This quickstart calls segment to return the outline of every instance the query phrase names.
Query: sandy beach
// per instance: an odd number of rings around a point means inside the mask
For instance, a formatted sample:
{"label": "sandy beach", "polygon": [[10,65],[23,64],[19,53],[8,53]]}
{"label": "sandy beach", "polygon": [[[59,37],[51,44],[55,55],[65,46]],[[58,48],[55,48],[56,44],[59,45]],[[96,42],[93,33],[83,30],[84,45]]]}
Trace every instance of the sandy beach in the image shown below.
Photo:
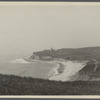
{"label": "sandy beach", "polygon": [[[86,63],[87,62],[81,62],[77,61],[79,62],[75,61],[68,61],[64,62],[58,62],[59,64],[59,69],[57,68],[55,73],[50,79],[49,77],[50,80],[63,81],[70,81],[70,77],[74,75],[80,70],[84,67],[85,67]],[[62,70],[61,73],[59,73],[60,71],[58,70]],[[57,63],[57,62],[56,61],[56,63]],[[62,67],[62,65],[63,65],[63,66]],[[58,73],[57,74],[57,72],[58,72]]]}
{"label": "sandy beach", "polygon": [[49,79],[49,80],[64,81],[71,81],[71,79],[70,78],[74,75],[80,70],[84,67],[86,66],[87,62],[88,61],[80,61],[76,60],[72,61],[70,60],[62,61],[58,61],[54,60],[50,61],[34,60],[28,60],[31,62],[36,62],[47,63],[51,63],[52,65],[52,63],[56,65],[55,69],[54,67],[52,71],[51,69],[51,72],[48,73]]}
{"label": "sandy beach", "polygon": [[69,60],[63,61],[59,61],[53,60],[55,61],[49,61],[35,60],[29,60],[33,62],[38,62],[36,61],[43,63],[49,63],[53,64],[51,63],[56,64],[56,68],[52,68],[54,69],[50,71],[52,72],[47,73],[49,74],[48,77],[49,75],[49,80],[64,81],[71,81],[70,77],[71,79],[71,76],[75,75],[79,70],[80,70],[84,67],[86,66],[87,62],[88,61],[79,61],[75,60],[73,61]]}
{"label": "sandy beach", "polygon": [[[60,61],[55,60],[49,61],[44,60],[42,61],[43,60],[28,59],[16,59],[18,60],[14,60],[9,63],[20,63],[25,64],[23,63],[28,64],[35,63],[33,64],[37,63],[39,64],[40,62],[40,66],[42,64],[50,63],[48,64],[54,64],[55,67],[52,67],[50,71],[46,72],[47,73],[49,74],[47,75],[48,77],[47,79],[51,80],[60,81],[71,81],[71,80],[70,78],[74,75],[80,70],[84,67],[85,67],[86,63],[86,61],[76,61],[78,60],[70,61],[72,60]],[[25,67],[25,65],[24,65],[23,69],[22,67],[20,68],[19,66],[19,68],[16,75],[18,74],[18,76],[22,69],[23,70],[28,68],[29,69],[21,76],[28,76],[26,75],[34,77],[34,76],[35,73],[37,74],[35,75],[37,78],[38,76],[37,77],[38,73],[37,72],[34,73],[33,74],[34,70],[33,69],[36,69],[31,66],[31,67]],[[41,66],[38,70],[42,71],[44,70]],[[16,71],[14,67],[13,69],[15,73],[14,73],[15,75]],[[48,69],[45,65],[44,69],[45,67],[45,70]],[[2,72],[4,71],[6,74],[5,68]],[[11,69],[9,66],[9,70]],[[30,68],[32,69],[30,70],[29,70]],[[32,75],[29,74],[31,74],[32,72]],[[21,66],[23,66],[22,64]],[[31,71],[33,70],[33,72]],[[8,74],[8,71],[7,72]]]}

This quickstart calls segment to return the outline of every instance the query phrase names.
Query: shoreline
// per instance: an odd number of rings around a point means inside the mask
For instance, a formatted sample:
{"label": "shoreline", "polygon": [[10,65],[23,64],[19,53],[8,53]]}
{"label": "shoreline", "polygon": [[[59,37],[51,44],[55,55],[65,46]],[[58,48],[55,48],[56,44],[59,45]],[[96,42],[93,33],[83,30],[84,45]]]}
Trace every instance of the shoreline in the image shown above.
{"label": "shoreline", "polygon": [[[52,70],[51,73],[48,73],[52,75],[49,76],[52,76],[48,78],[49,80],[62,81],[70,81],[70,77],[74,75],[80,70],[84,67],[85,67],[87,61],[77,61],[79,60],[71,61],[72,60],[60,61],[53,60],[51,61],[52,60],[48,61],[42,60],[44,61],[41,60],[29,59],[23,59],[31,62],[35,62],[48,63],[55,64],[58,66]],[[53,73],[54,71],[54,74],[51,74]]]}
{"label": "shoreline", "polygon": [[57,63],[59,64],[59,68],[57,68],[57,70],[59,74],[63,73],[65,68],[63,64],[61,63]]}
{"label": "shoreline", "polygon": [[[82,63],[84,62],[79,62],[81,63],[77,62],[67,61],[69,62],[62,62],[60,63],[59,68],[56,69],[57,72],[59,72],[58,69],[62,72],[61,73],[53,75],[54,76],[48,79],[50,80],[61,81],[65,82],[66,81],[71,81],[71,77],[73,76],[80,70],[84,67],[85,67],[86,63],[87,62]],[[63,71],[62,71],[59,69],[63,69]],[[60,65],[63,65],[63,67],[61,66]]]}
{"label": "shoreline", "polygon": [[[64,72],[65,67],[61,62],[63,61],[55,61],[57,60],[53,61],[53,60],[48,61],[42,60],[44,61],[40,60],[30,59],[23,59],[29,62],[35,62],[48,63],[55,64],[57,67],[52,70],[56,73],[54,74],[55,76],[59,75]],[[66,62],[67,62],[67,61],[66,60]]]}

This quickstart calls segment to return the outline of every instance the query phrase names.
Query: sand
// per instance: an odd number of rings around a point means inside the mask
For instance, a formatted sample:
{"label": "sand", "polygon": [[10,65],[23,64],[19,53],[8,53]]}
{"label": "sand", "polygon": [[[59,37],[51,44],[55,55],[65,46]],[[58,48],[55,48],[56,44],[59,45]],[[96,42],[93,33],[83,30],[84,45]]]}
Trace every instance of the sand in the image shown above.
{"label": "sand", "polygon": [[[70,81],[70,77],[74,75],[80,70],[84,67],[85,67],[86,63],[87,62],[82,62],[72,61],[69,61],[65,62],[59,62],[64,65],[64,71],[62,73],[58,74],[56,74],[57,72],[55,74],[50,78],[48,79],[50,80],[63,81]],[[59,66],[60,68],[60,65]],[[56,70],[57,71],[57,68]]]}
{"label": "sand", "polygon": [[[70,78],[74,75],[80,70],[84,67],[85,67],[86,63],[85,61],[68,61],[70,60],[64,61],[54,61],[56,60],[52,61],[47,61],[37,60],[33,60],[29,61],[24,59],[16,59],[18,60],[14,60],[9,63],[33,63],[37,62],[40,63],[38,62],[43,63],[49,63],[54,64],[57,66],[53,68],[52,69],[49,73],[48,71],[48,78],[49,80],[64,81],[71,81],[71,79]],[[32,73],[32,68],[30,71],[29,69],[24,72],[26,73]],[[26,68],[28,67],[23,67],[21,70],[23,69],[24,70],[26,69],[24,68],[28,69]],[[17,69],[17,67],[16,70],[19,70],[19,73],[20,72],[19,68]],[[25,75],[26,77],[26,74],[23,74],[23,77]],[[14,69],[16,69],[14,68],[12,68]],[[16,71],[15,72],[16,74]]]}

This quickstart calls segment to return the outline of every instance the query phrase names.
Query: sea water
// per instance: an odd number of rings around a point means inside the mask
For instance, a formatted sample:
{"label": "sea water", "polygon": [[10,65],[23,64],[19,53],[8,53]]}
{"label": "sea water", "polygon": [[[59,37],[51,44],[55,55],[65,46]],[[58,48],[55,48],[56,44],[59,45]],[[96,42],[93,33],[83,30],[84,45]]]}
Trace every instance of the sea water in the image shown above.
{"label": "sea water", "polygon": [[56,65],[51,63],[48,63],[44,62],[46,63],[38,62],[30,62],[26,61],[22,58],[20,57],[22,56],[0,56],[0,72],[1,74],[14,75],[20,76],[25,77],[23,76],[28,77],[38,78],[49,79],[53,74],[53,69],[57,67]]}

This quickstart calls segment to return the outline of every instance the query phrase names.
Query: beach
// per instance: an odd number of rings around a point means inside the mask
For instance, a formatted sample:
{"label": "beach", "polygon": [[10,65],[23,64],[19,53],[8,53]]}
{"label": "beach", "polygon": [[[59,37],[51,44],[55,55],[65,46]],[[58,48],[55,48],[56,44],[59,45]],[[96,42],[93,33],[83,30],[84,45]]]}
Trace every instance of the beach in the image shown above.
{"label": "beach", "polygon": [[70,61],[72,60],[65,60],[67,61],[63,60],[65,61],[56,60],[48,61],[44,60],[46,61],[42,60],[44,61],[40,60],[36,60],[32,59],[34,60],[31,59],[26,61],[33,62],[48,63],[55,64],[56,68],[55,66],[48,74],[49,77],[48,78],[49,80],[62,81],[72,81],[71,77],[73,76],[84,67],[86,66],[87,62],[88,61],[82,61],[76,60]]}
{"label": "beach", "polygon": [[60,81],[71,81],[71,77],[74,75],[84,67],[86,66],[87,62],[88,61],[80,61],[76,60],[72,61],[71,60],[61,61],[54,60],[50,61],[34,60],[30,60],[31,62],[35,62],[48,63],[54,64],[57,66],[55,67],[48,73],[49,75],[48,74],[49,78],[47,79],[51,80]]}
{"label": "beach", "polygon": [[80,70],[84,67],[85,67],[86,63],[87,62],[79,61],[74,61],[68,60],[64,61],[50,60],[52,61],[43,60],[27,59],[19,58],[21,59],[10,60],[12,61],[2,64],[0,64],[0,73],[10,75],[15,75],[25,77],[39,78],[52,80],[59,81],[71,81],[70,78],[70,77],[74,75]]}
{"label": "beach", "polygon": [[[84,66],[85,68],[86,62],[81,62],[77,61],[79,62],[75,61],[67,61],[65,62],[58,62],[59,64],[59,66],[56,70],[55,74],[50,78],[48,79],[50,80],[63,81],[70,81],[71,79],[70,80],[71,76],[75,75],[79,70],[81,70]],[[56,61],[56,63],[57,63],[57,62]]]}

